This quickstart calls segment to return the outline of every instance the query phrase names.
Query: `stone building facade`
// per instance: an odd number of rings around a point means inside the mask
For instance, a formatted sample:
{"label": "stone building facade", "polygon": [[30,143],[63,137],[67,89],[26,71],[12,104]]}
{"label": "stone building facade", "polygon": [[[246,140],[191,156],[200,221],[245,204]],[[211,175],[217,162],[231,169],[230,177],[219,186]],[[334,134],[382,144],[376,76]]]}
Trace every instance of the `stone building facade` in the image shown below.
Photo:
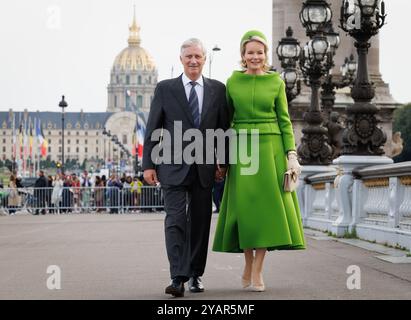
{"label": "stone building facade", "polygon": [[[132,24],[129,28],[130,32],[128,40],[129,46],[120,52],[115,59],[110,76],[110,82],[107,89],[108,95],[108,104],[106,112],[65,112],[64,145],[65,161],[75,159],[81,164],[85,160],[95,161],[104,159],[111,162],[117,162],[120,156],[128,162],[132,162],[133,158],[128,158],[119,152],[119,148],[103,133],[103,129],[118,137],[118,139],[131,154],[133,146],[133,135],[135,131],[137,115],[141,118],[142,123],[146,122],[158,75],[154,61],[146,50],[141,47],[140,28],[136,23],[135,13]],[[0,160],[13,160],[13,125],[16,131],[17,159],[20,158],[19,152],[21,143],[18,134],[21,125],[25,133],[25,127],[30,128],[40,121],[44,136],[48,143],[47,158],[51,161],[62,161],[62,118],[60,112],[32,112],[27,110],[20,112],[16,112],[11,109],[7,111],[0,111]],[[36,160],[39,154],[37,138],[33,127],[33,142],[32,161]],[[26,134],[30,134],[29,128]]]}

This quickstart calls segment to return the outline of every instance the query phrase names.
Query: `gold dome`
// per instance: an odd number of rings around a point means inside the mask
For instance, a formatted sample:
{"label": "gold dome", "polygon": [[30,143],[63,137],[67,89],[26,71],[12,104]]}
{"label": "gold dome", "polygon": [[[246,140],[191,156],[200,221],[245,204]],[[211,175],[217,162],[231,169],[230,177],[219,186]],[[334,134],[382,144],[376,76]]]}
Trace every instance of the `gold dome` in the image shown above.
{"label": "gold dome", "polygon": [[128,41],[129,46],[120,52],[120,53],[116,58],[114,62],[113,69],[118,70],[131,70],[129,71],[142,70],[153,71],[156,67],[153,59],[150,55],[144,48],[140,47],[141,40],[140,35],[140,28],[137,24],[134,11],[134,16],[132,24],[130,28],[129,26],[130,34]]}

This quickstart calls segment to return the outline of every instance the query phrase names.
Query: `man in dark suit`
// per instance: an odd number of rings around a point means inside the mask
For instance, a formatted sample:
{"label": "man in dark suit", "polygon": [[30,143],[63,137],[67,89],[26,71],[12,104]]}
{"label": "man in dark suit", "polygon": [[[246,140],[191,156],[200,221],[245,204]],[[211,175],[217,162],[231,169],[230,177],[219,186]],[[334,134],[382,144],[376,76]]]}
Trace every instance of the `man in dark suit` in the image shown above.
{"label": "man in dark suit", "polygon": [[[157,85],[151,107],[146,129],[143,156],[144,179],[151,185],[161,184],[164,191],[165,211],[165,236],[167,253],[170,265],[171,284],[165,289],[165,293],[178,297],[184,296],[184,283],[188,281],[190,292],[203,292],[204,287],[200,278],[204,272],[207,255],[212,207],[212,189],[215,179],[222,179],[225,175],[228,158],[228,142],[224,144],[226,158],[216,160],[214,146],[206,145],[206,130],[229,129],[230,118],[225,95],[225,86],[220,82],[203,77],[202,71],[206,58],[206,54],[203,44],[197,39],[188,39],[181,47],[180,59],[184,68],[184,73],[177,78],[163,81]],[[191,165],[183,151],[193,141],[183,141],[182,136],[196,128],[196,133],[200,133],[201,141],[195,140],[195,145],[200,147],[190,154],[196,159]],[[152,141],[152,132],[163,129],[163,141],[160,149],[159,140]],[[171,161],[158,163],[158,155],[153,154],[162,148],[162,156],[169,153]],[[205,162],[207,152],[214,159],[211,164]],[[198,151],[200,148],[203,152],[201,156]],[[165,139],[167,135],[170,139]]]}

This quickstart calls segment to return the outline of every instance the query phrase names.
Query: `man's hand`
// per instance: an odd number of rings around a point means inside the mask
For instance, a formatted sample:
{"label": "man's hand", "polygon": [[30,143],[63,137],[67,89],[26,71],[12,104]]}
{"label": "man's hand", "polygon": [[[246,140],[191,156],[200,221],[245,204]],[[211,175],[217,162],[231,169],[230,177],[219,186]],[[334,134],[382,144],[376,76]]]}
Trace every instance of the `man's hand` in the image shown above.
{"label": "man's hand", "polygon": [[148,170],[144,170],[144,180],[150,185],[155,185],[159,183],[156,172],[156,170],[152,169],[146,169]]}
{"label": "man's hand", "polygon": [[224,179],[226,175],[227,169],[226,167],[221,167],[218,165],[217,164],[217,169],[215,175],[215,181],[219,182],[223,180]]}

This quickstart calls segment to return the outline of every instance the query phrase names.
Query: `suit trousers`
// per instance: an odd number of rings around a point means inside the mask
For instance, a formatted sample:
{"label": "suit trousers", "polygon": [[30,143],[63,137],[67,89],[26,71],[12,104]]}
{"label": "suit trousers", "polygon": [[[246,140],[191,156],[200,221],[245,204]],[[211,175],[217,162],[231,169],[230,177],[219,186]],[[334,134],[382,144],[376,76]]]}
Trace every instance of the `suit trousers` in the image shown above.
{"label": "suit trousers", "polygon": [[199,179],[196,165],[191,165],[189,172],[184,180],[182,184],[176,186],[172,185],[163,185],[165,209],[166,213],[165,222],[165,237],[166,247],[170,268],[171,279],[179,277],[186,282],[190,276],[202,276],[205,270],[209,239],[210,227],[212,212],[212,187],[206,188],[201,186]]}

